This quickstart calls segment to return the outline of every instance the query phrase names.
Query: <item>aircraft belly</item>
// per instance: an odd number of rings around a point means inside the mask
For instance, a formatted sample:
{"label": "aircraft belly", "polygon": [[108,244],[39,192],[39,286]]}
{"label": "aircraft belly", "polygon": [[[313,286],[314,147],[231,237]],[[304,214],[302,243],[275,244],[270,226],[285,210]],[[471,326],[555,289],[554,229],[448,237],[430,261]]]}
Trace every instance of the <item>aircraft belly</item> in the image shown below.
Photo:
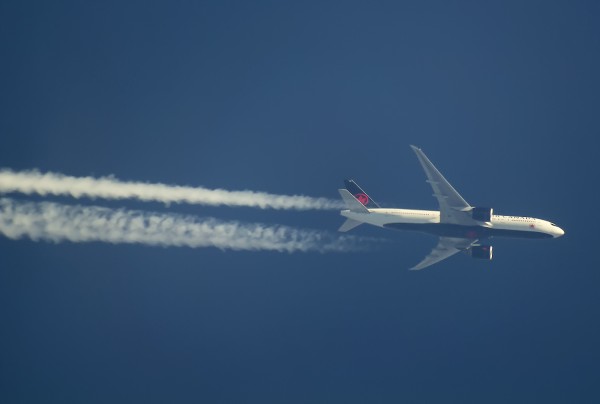
{"label": "aircraft belly", "polygon": [[382,227],[399,230],[416,231],[428,233],[441,237],[449,237],[473,239],[480,239],[492,237],[527,238],[551,238],[552,236],[546,233],[531,231],[522,231],[518,230],[490,228],[478,226],[467,226],[451,224],[429,223],[400,223],[387,223]]}

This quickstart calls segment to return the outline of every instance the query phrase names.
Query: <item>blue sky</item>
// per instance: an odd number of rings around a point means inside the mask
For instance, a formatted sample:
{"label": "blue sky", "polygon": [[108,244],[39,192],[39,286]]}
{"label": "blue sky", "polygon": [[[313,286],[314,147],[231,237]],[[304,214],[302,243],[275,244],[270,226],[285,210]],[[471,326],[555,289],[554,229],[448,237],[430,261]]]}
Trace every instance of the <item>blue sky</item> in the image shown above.
{"label": "blue sky", "polygon": [[[544,241],[496,240],[494,262],[480,262],[461,255],[418,273],[406,271],[434,246],[433,236],[359,227],[352,234],[388,239],[376,251],[338,254],[221,251],[216,249],[162,248],[131,245],[52,243],[0,238],[0,397],[3,402],[291,402],[598,402],[599,318],[597,235],[593,220],[598,204],[596,157],[599,131],[600,9],[596,2],[350,2],[131,2],[4,2],[0,7],[1,89],[0,166],[18,170],[35,168],[73,175],[111,175],[127,180],[335,198],[344,178],[353,178],[384,206],[436,209],[436,202],[409,144],[418,144],[470,204],[494,207],[496,213],[533,216],[551,220],[566,230],[564,238]],[[219,217],[224,220],[275,223],[334,232],[343,220],[336,212],[298,212],[115,201],[85,200],[51,197],[50,201]]]}

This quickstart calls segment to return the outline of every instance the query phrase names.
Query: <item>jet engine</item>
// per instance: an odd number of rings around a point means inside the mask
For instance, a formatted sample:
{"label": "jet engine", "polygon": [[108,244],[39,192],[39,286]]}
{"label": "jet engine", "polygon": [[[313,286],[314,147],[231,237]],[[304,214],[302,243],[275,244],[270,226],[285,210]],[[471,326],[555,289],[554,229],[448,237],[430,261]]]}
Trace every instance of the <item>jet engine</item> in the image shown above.
{"label": "jet engine", "polygon": [[471,247],[470,252],[472,258],[492,260],[493,254],[493,246],[483,245],[475,245]]}
{"label": "jet engine", "polygon": [[474,207],[471,211],[471,215],[474,220],[479,221],[486,222],[490,222],[493,214],[493,208],[479,207]]}

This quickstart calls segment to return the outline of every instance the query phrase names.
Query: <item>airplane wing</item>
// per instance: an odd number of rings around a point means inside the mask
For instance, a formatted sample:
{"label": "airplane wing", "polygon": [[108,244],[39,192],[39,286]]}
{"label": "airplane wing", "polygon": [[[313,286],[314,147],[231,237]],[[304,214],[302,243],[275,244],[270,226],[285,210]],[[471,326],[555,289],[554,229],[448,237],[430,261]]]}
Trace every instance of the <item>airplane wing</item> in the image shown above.
{"label": "airplane wing", "polygon": [[434,193],[433,195],[438,201],[440,209],[440,223],[446,223],[468,225],[473,225],[477,224],[466,212],[472,209],[472,208],[453,187],[436,168],[422,151],[421,149],[411,145],[419,160],[427,176],[427,181],[431,186]]}
{"label": "airplane wing", "polygon": [[461,251],[466,250],[479,240],[472,239],[441,237],[440,238],[438,244],[422,261],[409,270],[420,270],[448,258]]}

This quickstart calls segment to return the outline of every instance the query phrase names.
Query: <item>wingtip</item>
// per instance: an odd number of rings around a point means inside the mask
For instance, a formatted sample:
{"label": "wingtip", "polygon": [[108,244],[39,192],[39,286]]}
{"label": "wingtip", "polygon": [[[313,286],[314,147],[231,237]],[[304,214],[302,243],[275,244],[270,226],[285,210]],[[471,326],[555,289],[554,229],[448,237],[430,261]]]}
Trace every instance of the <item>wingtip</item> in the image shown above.
{"label": "wingtip", "polygon": [[414,145],[410,145],[410,147],[414,150],[420,150],[418,151],[422,150],[418,147]]}

